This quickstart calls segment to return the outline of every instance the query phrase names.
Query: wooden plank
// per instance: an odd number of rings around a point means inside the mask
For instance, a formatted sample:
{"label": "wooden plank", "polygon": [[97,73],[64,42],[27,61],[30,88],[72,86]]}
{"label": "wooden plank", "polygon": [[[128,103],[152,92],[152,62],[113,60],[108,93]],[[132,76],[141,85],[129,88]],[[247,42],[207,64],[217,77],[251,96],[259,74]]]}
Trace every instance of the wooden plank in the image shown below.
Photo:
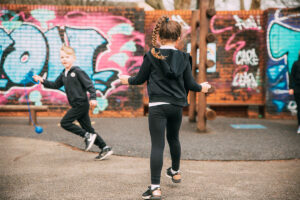
{"label": "wooden plank", "polygon": [[[0,105],[0,111],[28,111],[28,106],[26,105]],[[48,106],[39,106],[31,105],[29,106],[31,110],[42,111],[46,111],[48,110]]]}

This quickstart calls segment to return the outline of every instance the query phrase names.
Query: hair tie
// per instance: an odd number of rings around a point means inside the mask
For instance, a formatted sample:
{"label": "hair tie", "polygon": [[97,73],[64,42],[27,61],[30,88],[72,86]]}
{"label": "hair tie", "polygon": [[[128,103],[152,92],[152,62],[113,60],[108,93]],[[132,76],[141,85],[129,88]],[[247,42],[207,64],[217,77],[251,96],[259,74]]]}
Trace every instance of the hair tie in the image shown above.
{"label": "hair tie", "polygon": [[169,21],[169,17],[167,17],[166,20],[167,24]]}

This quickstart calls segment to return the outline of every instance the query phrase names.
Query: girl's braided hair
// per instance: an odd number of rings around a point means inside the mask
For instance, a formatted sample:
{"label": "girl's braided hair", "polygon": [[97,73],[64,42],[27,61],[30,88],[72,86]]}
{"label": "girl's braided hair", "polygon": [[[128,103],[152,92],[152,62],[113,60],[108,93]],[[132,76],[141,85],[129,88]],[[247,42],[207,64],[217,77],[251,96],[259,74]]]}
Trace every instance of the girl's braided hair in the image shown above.
{"label": "girl's braided hair", "polygon": [[161,16],[158,20],[153,30],[152,35],[152,43],[153,47],[151,50],[151,54],[155,57],[159,59],[165,59],[165,56],[161,55],[159,51],[157,53],[155,49],[155,48],[157,45],[157,33],[159,36],[162,44],[164,44],[164,41],[170,41],[174,42],[174,41],[178,40],[181,34],[181,25],[177,22],[173,20],[170,20],[168,16]]}

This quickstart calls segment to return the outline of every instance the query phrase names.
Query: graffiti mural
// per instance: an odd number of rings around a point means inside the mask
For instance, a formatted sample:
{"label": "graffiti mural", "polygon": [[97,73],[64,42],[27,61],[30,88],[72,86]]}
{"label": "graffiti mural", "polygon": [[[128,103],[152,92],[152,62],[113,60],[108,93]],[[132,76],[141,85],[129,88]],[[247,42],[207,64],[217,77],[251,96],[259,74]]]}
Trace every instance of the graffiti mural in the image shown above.
{"label": "graffiti mural", "polygon": [[76,61],[74,65],[79,66],[88,74],[94,83],[97,93],[97,99],[99,106],[92,111],[96,114],[106,110],[134,109],[135,110],[142,107],[142,89],[137,87],[132,89],[132,93],[128,95],[128,86],[121,85],[118,81],[118,74],[125,74],[130,75],[137,72],[141,64],[143,56],[145,44],[143,31],[144,25],[144,13],[141,9],[133,13],[126,10],[119,10],[99,8],[90,11],[83,7],[77,9],[69,7],[49,6],[24,7],[20,8],[16,5],[0,5],[0,104],[21,104],[25,102],[25,88],[29,94],[30,101],[37,105],[63,105],[68,103],[64,92],[64,88],[57,90],[46,89],[41,85],[34,85],[32,82],[22,86],[22,81],[29,71],[42,76],[50,81],[54,81],[64,68],[60,61],[59,49],[64,42],[74,48],[76,53]]}
{"label": "graffiti mural", "polygon": [[210,21],[210,32],[216,35],[217,39],[215,44],[216,48],[216,64],[215,68],[212,72],[207,74],[208,80],[214,84],[218,90],[218,94],[208,96],[208,102],[215,103],[246,104],[263,104],[262,68],[263,69],[262,55],[264,42],[263,39],[263,33],[261,25],[261,16],[262,12],[258,13],[253,13],[250,11],[241,13],[233,12],[218,12]]}
{"label": "graffiti mural", "polygon": [[300,17],[299,10],[279,10],[268,10],[268,17],[266,37],[268,57],[266,70],[267,82],[267,112],[271,114],[276,114],[285,113],[296,114],[296,105],[293,97],[288,94],[289,74],[291,70],[293,63],[297,60],[300,49],[300,25],[299,27]]}

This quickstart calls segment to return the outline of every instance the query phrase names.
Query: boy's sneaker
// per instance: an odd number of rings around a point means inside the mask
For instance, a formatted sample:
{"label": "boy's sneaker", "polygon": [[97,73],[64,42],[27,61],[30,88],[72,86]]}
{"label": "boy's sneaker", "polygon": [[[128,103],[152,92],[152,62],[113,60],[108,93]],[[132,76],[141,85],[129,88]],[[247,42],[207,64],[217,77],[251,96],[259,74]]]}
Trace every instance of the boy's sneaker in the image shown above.
{"label": "boy's sneaker", "polygon": [[91,133],[87,133],[87,135],[85,137],[85,145],[86,143],[85,151],[91,150],[90,149],[94,143],[97,136],[97,134]]}
{"label": "boy's sneaker", "polygon": [[166,172],[166,176],[170,178],[171,178],[173,183],[180,183],[181,181],[181,173],[179,171],[174,174],[172,173],[171,168],[171,167],[167,169]]}
{"label": "boy's sneaker", "polygon": [[95,160],[102,160],[113,154],[113,151],[111,147],[106,147],[102,149],[97,157],[95,157]]}
{"label": "boy's sneaker", "polygon": [[142,198],[144,199],[157,200],[161,200],[161,191],[160,187],[154,188],[156,189],[151,190],[151,186],[149,186],[147,191],[142,194]]}
{"label": "boy's sneaker", "polygon": [[300,134],[300,126],[298,126],[297,134]]}

